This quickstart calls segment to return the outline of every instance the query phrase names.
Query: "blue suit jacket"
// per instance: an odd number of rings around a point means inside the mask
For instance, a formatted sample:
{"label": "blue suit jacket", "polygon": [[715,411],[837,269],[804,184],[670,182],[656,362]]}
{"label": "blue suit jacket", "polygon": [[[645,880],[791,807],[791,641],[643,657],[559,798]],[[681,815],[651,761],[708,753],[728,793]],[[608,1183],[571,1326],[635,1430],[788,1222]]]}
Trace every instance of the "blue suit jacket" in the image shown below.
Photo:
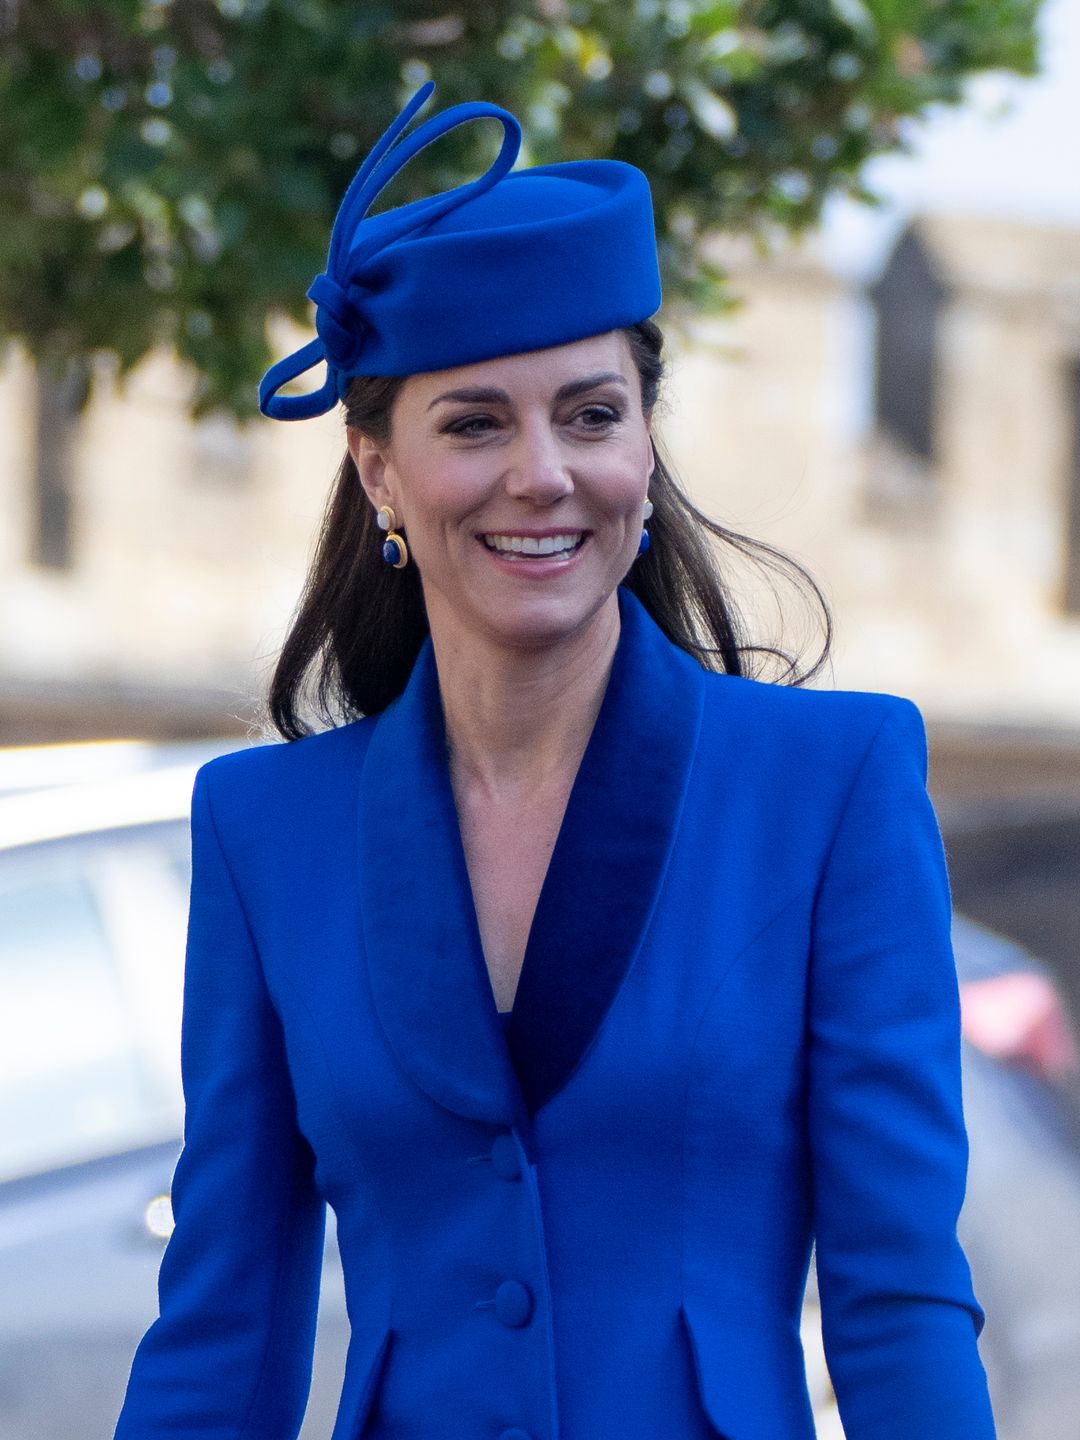
{"label": "blue suit jacket", "polygon": [[296,742],[217,758],[199,772],[193,800],[193,880],[181,1050],[188,1117],[172,1195],[177,1226],[160,1265],[160,1314],[137,1350],[116,1440],[292,1440],[300,1425],[309,1381],[326,1201],[336,1215],[352,1332],[335,1440],[810,1440],[813,1430],[799,1339],[799,1312],[814,1235],[827,1354],[848,1440],[988,1440],[995,1434],[976,1339],[983,1320],[955,1228],[965,1186],[958,996],[950,943],[950,896],[939,830],[927,794],[924,724],[912,702],[883,694],[807,691],[708,673],[668,641],[633,596],[620,591],[623,626],[609,684],[542,890],[506,1037],[485,968],[447,769],[436,671],[429,642],[403,695],[383,714]]}

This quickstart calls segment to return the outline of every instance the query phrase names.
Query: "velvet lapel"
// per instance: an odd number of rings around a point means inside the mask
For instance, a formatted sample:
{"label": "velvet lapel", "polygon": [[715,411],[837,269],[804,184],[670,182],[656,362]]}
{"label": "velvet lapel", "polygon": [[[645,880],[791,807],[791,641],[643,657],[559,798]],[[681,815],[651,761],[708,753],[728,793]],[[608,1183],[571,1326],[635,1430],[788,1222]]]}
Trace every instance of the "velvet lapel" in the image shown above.
{"label": "velvet lapel", "polygon": [[508,1041],[530,1113],[534,1113],[563,1087],[589,1047],[636,956],[657,900],[673,843],[699,735],[706,677],[697,662],[669,642],[633,594],[620,588],[621,634],[603,704],[576,778],[535,913],[508,1031]]}
{"label": "velvet lapel", "polygon": [[467,1117],[518,1126],[563,1087],[593,1039],[638,951],[660,888],[677,826],[700,727],[706,677],[695,661],[670,643],[629,591],[619,590],[622,629],[605,698],[573,788],[533,921],[508,1033],[503,1034],[485,964],[451,788],[433,649],[426,642],[404,693],[377,721],[361,774],[359,826],[360,880],[364,934],[374,1000],[388,1041],[406,1072],[437,1102]]}
{"label": "velvet lapel", "polygon": [[402,1068],[438,1103],[464,1116],[520,1127],[524,1104],[503,1035],[485,962],[449,774],[434,652],[429,638],[422,648],[405,691],[379,716],[363,765],[359,790],[359,854],[362,921],[373,999],[387,1038]]}

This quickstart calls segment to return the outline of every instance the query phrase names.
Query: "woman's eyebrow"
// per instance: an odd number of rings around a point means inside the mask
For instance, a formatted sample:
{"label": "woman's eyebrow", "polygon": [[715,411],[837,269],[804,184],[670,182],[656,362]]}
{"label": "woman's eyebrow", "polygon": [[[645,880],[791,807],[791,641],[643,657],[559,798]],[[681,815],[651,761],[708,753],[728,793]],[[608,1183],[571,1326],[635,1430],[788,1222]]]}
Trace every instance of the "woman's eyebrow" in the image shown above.
{"label": "woman's eyebrow", "polygon": [[[427,408],[429,410],[439,403],[447,401],[460,401],[474,403],[511,404],[510,396],[502,389],[478,386],[461,388],[446,392],[434,399]],[[628,388],[628,381],[619,372],[600,372],[574,381],[568,382],[559,388],[555,396],[556,402],[571,398],[605,383],[618,383]]]}

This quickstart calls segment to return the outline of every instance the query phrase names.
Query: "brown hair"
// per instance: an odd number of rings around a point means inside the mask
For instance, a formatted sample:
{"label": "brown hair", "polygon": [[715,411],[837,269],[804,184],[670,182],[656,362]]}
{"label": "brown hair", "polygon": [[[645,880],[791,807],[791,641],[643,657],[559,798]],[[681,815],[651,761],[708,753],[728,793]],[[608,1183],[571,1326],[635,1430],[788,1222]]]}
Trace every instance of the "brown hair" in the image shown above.
{"label": "brown hair", "polygon": [[[294,740],[316,728],[301,713],[306,709],[319,725],[333,725],[380,712],[402,691],[429,628],[416,564],[399,571],[384,564],[374,510],[363,493],[352,456],[346,452],[331,491],[305,587],[271,678],[267,707],[270,721],[283,737]],[[704,515],[683,492],[657,447],[657,462],[648,489],[654,508],[649,524],[651,548],[636,560],[624,582],[672,642],[713,670],[757,678],[757,667],[747,665],[748,656],[769,656],[785,665],[775,682],[801,686],[816,675],[829,656],[833,624],[826,599],[808,570],[771,544],[735,532]],[[766,569],[786,575],[811,598],[823,618],[824,641],[810,667],[800,670],[798,659],[774,645],[751,642],[728,586],[717,542]],[[392,407],[403,377],[354,377],[345,394],[346,424],[362,431],[379,446],[389,443]],[[624,329],[640,377],[643,411],[652,414],[664,372],[662,331],[648,319]]]}

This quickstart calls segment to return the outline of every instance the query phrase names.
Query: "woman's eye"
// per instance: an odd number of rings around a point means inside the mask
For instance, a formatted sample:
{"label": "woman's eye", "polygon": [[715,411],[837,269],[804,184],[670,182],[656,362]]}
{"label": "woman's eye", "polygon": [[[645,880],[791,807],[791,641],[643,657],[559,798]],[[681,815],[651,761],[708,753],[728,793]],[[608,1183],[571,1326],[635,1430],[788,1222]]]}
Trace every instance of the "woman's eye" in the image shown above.
{"label": "woman's eye", "polygon": [[489,416],[473,416],[465,418],[446,427],[447,433],[458,435],[470,435],[482,432],[473,428],[479,426],[483,427],[493,422]]}
{"label": "woman's eye", "polygon": [[[584,408],[571,418],[570,424],[581,422],[588,430],[603,430],[619,422],[622,418],[622,412],[616,407],[605,405],[591,405]],[[466,416],[446,426],[446,433],[458,436],[472,437],[484,434],[492,427],[496,427],[498,422],[488,415]]]}
{"label": "woman's eye", "polygon": [[586,427],[596,429],[616,423],[622,418],[622,414],[617,408],[605,405],[593,405],[586,408],[580,412],[581,417],[591,417]]}

